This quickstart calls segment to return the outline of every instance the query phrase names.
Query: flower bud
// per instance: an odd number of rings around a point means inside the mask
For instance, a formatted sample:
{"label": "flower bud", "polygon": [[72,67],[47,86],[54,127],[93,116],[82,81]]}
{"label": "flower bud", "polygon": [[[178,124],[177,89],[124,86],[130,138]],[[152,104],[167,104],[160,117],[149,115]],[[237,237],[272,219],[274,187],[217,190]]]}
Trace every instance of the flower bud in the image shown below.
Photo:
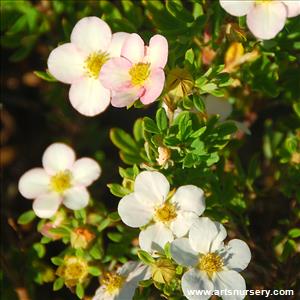
{"label": "flower bud", "polygon": [[90,243],[95,237],[94,233],[93,233],[89,230],[86,228],[76,228],[71,234],[71,243],[72,247],[76,249],[81,248],[85,249],[86,248],[87,248]]}
{"label": "flower bud", "polygon": [[163,166],[167,163],[170,158],[171,154],[171,152],[169,148],[163,147],[159,146],[161,147],[158,147],[158,151],[159,157],[156,159],[159,165],[159,166]]}
{"label": "flower bud", "polygon": [[176,267],[167,259],[158,259],[151,267],[152,279],[157,282],[166,284],[169,283],[175,278],[176,274]]}

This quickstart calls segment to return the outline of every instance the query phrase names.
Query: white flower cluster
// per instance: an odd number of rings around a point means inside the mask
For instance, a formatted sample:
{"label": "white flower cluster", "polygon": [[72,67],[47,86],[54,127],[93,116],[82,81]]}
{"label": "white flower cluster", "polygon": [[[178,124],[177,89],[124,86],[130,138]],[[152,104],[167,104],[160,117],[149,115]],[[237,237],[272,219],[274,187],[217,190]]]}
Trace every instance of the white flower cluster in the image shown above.
{"label": "white flower cluster", "polygon": [[182,276],[182,289],[185,296],[189,299],[198,300],[207,299],[211,296],[191,294],[191,290],[206,290],[210,291],[221,290],[241,290],[240,296],[233,299],[243,299],[243,292],[246,288],[245,281],[239,272],[246,268],[251,258],[250,250],[246,243],[237,239],[231,240],[227,245],[223,244],[227,234],[222,224],[213,221],[206,217],[198,217],[205,211],[205,200],[203,190],[193,185],[180,186],[175,192],[170,190],[170,184],[164,175],[156,171],[143,171],[136,178],[134,185],[134,192],[122,198],[118,207],[119,214],[123,222],[129,226],[135,228],[142,227],[139,237],[140,248],[155,256],[159,256],[167,242],[171,243],[170,249],[172,257],[178,264],[187,268],[187,272]]}

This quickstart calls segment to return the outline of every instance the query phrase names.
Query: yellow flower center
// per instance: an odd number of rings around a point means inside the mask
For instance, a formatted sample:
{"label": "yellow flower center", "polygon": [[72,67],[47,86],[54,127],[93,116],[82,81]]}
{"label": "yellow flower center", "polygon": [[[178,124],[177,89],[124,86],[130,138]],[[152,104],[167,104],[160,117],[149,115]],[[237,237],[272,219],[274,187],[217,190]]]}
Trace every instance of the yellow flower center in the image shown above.
{"label": "yellow flower center", "polygon": [[51,177],[50,181],[50,185],[53,191],[57,192],[58,193],[63,193],[63,192],[71,187],[71,182],[72,176],[70,171],[62,171]]}
{"label": "yellow flower center", "polygon": [[112,295],[115,294],[117,294],[123,285],[125,280],[125,278],[117,274],[107,273],[109,274],[106,274],[104,279],[102,280],[102,284],[105,285],[106,289],[107,292]]}
{"label": "yellow flower center", "polygon": [[107,62],[109,58],[109,57],[108,53],[99,51],[100,52],[95,52],[89,55],[85,61],[85,67],[87,71],[88,76],[97,79],[99,76],[100,71],[105,62]]}
{"label": "yellow flower center", "polygon": [[199,260],[198,268],[202,271],[206,272],[210,278],[215,272],[219,272],[222,270],[223,266],[223,261],[221,257],[217,254],[213,253],[209,253],[205,255],[200,257]]}
{"label": "yellow flower center", "polygon": [[164,203],[163,205],[159,207],[155,210],[154,219],[155,221],[159,221],[164,223],[168,223],[171,221],[176,218],[177,214],[176,212],[176,208],[173,204],[169,203]]}
{"label": "yellow flower center", "polygon": [[267,4],[269,2],[274,1],[272,0],[256,0],[255,3],[258,4]]}
{"label": "yellow flower center", "polygon": [[136,63],[138,64],[134,64],[129,71],[129,73],[131,77],[131,83],[135,86],[139,86],[143,84],[148,78],[150,74],[150,64],[148,63]]}

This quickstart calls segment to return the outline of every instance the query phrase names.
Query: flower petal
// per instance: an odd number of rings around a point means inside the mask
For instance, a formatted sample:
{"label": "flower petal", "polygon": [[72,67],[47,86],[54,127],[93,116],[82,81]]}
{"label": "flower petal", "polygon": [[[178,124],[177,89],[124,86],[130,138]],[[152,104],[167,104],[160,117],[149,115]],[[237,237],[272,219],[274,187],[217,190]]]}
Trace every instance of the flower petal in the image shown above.
{"label": "flower petal", "polygon": [[144,202],[137,198],[136,199],[135,193],[131,193],[131,194],[124,196],[120,201],[118,207],[118,212],[123,222],[127,225],[131,227],[140,227],[147,224],[152,218],[154,213],[154,208],[149,205],[148,203]]}
{"label": "flower petal", "polygon": [[211,221],[208,217],[201,217],[196,221],[194,222],[190,230],[189,235],[189,240],[191,245],[194,250],[203,254],[216,251],[221,245],[227,234],[225,228],[220,223]]}
{"label": "flower petal", "polygon": [[84,58],[82,53],[80,53],[74,45],[70,43],[66,43],[52,50],[50,54],[47,62],[49,71],[54,77],[60,81],[65,83],[70,84],[79,78],[84,74]]}
{"label": "flower petal", "polygon": [[132,65],[127,59],[120,57],[119,58],[115,58],[111,59],[106,63],[105,63],[101,69],[99,78],[104,87],[108,89],[115,90],[119,90],[122,92],[124,88],[128,88],[131,84],[131,79],[129,73],[129,71]]}
{"label": "flower petal", "polygon": [[244,278],[238,273],[236,271],[230,270],[228,271],[223,271],[216,273],[217,274],[213,277],[214,289],[214,290],[223,291],[225,290],[230,291],[241,291],[238,293],[236,292],[232,295],[228,295],[222,294],[222,299],[227,300],[239,300],[244,299],[246,294],[245,295],[246,286]]}
{"label": "flower petal", "polygon": [[204,99],[204,101],[205,105],[207,114],[210,115],[218,115],[220,116],[219,120],[222,121],[226,120],[230,115],[232,112],[232,106],[225,98],[221,98],[210,95]]}
{"label": "flower petal", "polygon": [[248,265],[251,259],[251,254],[250,250],[248,246],[244,241],[238,239],[234,239],[230,241],[226,247],[224,247],[225,253],[220,255],[224,256],[223,257],[224,263],[227,268],[235,271],[240,272],[245,269]]}
{"label": "flower petal", "polygon": [[86,17],[78,21],[72,31],[71,36],[71,42],[76,45],[76,47],[87,54],[90,54],[94,52],[103,51],[107,51],[111,42],[112,36],[111,30],[107,23],[97,17]]}
{"label": "flower petal", "polygon": [[138,281],[149,279],[151,276],[151,272],[148,266],[147,266],[140,262],[136,261],[130,261],[126,263],[117,271],[118,274],[122,276],[127,277],[127,281],[128,283],[132,282],[140,282]]}
{"label": "flower petal", "polygon": [[74,210],[79,210],[87,206],[89,201],[89,194],[86,188],[84,187],[74,187],[65,191],[64,195],[63,204],[68,208]]}
{"label": "flower petal", "polygon": [[155,35],[150,39],[149,46],[147,49],[147,60],[150,64],[151,62],[151,67],[152,69],[157,68],[164,68],[167,62],[168,56],[168,42],[166,38],[163,36],[158,34],[156,35]]}
{"label": "flower petal", "polygon": [[164,247],[167,242],[172,242],[174,238],[172,233],[166,226],[161,223],[157,223],[155,224],[150,226],[140,232],[139,239],[140,248],[150,253],[154,251],[162,252]]}
{"label": "flower petal", "polygon": [[117,295],[112,298],[103,298],[100,300],[132,300],[135,292],[135,290],[138,286],[138,282],[131,282],[129,283],[125,283],[122,287],[118,295]]}
{"label": "flower petal", "polygon": [[171,222],[170,227],[170,228],[175,235],[176,237],[180,237],[185,236],[191,227],[192,225],[198,218],[197,214],[193,213],[195,212],[181,211],[177,211],[177,215],[175,219]]}
{"label": "flower petal", "polygon": [[299,1],[291,0],[283,0],[282,2],[287,6],[288,12],[288,17],[294,17],[300,14],[300,3]]}
{"label": "flower petal", "polygon": [[123,32],[117,32],[112,35],[112,39],[109,47],[108,52],[110,55],[110,57],[119,57],[121,56],[121,52],[123,45],[126,40],[130,35],[129,33]]}
{"label": "flower petal", "polygon": [[20,179],[18,184],[18,188],[23,197],[24,197],[28,199],[33,199],[39,196],[48,192],[49,190],[50,177],[49,176],[45,171],[44,169],[40,168],[35,168],[28,171],[22,175]]}
{"label": "flower petal", "polygon": [[73,107],[80,113],[86,116],[94,116],[104,111],[108,106],[110,102],[110,91],[102,86],[99,80],[91,78],[85,78],[83,77],[72,84],[70,89],[69,94],[70,101]]}
{"label": "flower petal", "polygon": [[231,0],[220,0],[220,4],[223,9],[228,13],[234,16],[243,16],[247,14],[250,11],[254,4],[254,1],[248,0],[250,1]]}
{"label": "flower petal", "polygon": [[145,92],[141,97],[140,99],[142,103],[146,105],[151,103],[155,101],[161,94],[164,86],[165,79],[165,75],[163,70],[159,68],[152,70],[150,76],[144,85],[145,91]]}
{"label": "flower petal", "polygon": [[90,158],[81,158],[75,162],[72,168],[73,182],[74,185],[79,185],[88,186],[92,184],[96,179],[98,179],[101,173],[101,169],[98,163],[94,160]]}
{"label": "flower petal", "polygon": [[202,214],[205,209],[205,200],[204,193],[202,189],[196,186],[192,185],[186,185],[178,188],[171,200],[172,202],[177,204],[180,210],[193,212],[197,214],[198,216]]}
{"label": "flower petal", "polygon": [[199,292],[197,294],[197,291],[201,291],[213,292],[214,287],[213,284],[208,277],[205,272],[203,272],[193,268],[194,269],[192,269],[188,271],[183,275],[181,284],[183,292],[186,298],[190,300],[204,300],[208,299],[212,296],[210,295],[205,295],[205,293],[202,294],[204,295],[199,295]]}
{"label": "flower petal", "polygon": [[125,41],[121,51],[121,56],[125,57],[126,58],[133,63],[137,63],[142,61],[144,57],[144,42],[141,37],[137,34],[136,33],[132,33]]}
{"label": "flower petal", "polygon": [[198,253],[191,248],[188,238],[180,238],[175,240],[171,243],[170,248],[171,254],[173,259],[179,264],[187,267],[192,266],[192,267],[196,265],[198,261]]}
{"label": "flower petal", "polygon": [[162,174],[156,171],[143,171],[136,177],[134,187],[134,193],[136,198],[152,205],[159,205],[163,203],[166,199],[170,189],[169,183],[166,177]]}
{"label": "flower petal", "polygon": [[135,101],[139,99],[142,94],[143,94],[144,90],[143,88],[139,88],[133,87],[134,88],[129,88],[123,91],[112,91],[112,98],[111,102],[112,106],[117,107],[124,107],[132,105]]}
{"label": "flower petal", "polygon": [[55,214],[59,207],[61,202],[61,197],[56,193],[49,193],[40,196],[35,199],[33,203],[33,209],[36,215],[41,218],[49,218],[53,216]]}
{"label": "flower petal", "polygon": [[251,32],[258,38],[267,40],[275,37],[284,27],[287,16],[287,9],[285,5],[280,1],[271,1],[269,2],[265,2],[257,3],[251,10],[247,15],[247,24]]}
{"label": "flower petal", "polygon": [[53,175],[54,175],[58,172],[63,171],[70,169],[71,169],[75,160],[75,153],[72,148],[62,143],[53,143],[46,149],[43,155],[42,160],[42,161],[44,168],[48,174]]}

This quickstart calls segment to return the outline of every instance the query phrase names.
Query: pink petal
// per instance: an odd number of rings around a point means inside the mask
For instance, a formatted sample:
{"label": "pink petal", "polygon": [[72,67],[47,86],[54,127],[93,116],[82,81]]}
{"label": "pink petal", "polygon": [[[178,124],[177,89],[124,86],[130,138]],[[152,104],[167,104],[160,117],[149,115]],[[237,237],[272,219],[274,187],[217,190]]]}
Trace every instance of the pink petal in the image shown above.
{"label": "pink petal", "polygon": [[42,195],[34,200],[33,205],[33,209],[36,215],[41,218],[49,218],[53,216],[55,214],[59,207],[61,202],[61,199],[59,195],[55,193],[50,193],[48,194]]}
{"label": "pink petal", "polygon": [[112,98],[111,102],[112,106],[117,107],[125,107],[130,105],[140,98],[144,91],[144,88],[141,88],[133,87],[131,88],[127,88],[126,90],[122,91],[112,91]]}
{"label": "pink petal", "polygon": [[110,57],[120,57],[121,55],[121,50],[125,41],[130,35],[129,33],[123,32],[117,32],[112,35],[112,38],[111,43],[109,47],[108,52],[110,55]]}
{"label": "pink petal", "polygon": [[132,65],[127,59],[121,57],[119,58],[115,58],[111,59],[106,63],[102,66],[100,73],[99,78],[104,87],[108,89],[114,90],[118,90],[122,89],[131,85],[131,78],[129,74],[129,71]]}
{"label": "pink petal", "polygon": [[76,45],[76,47],[87,54],[94,52],[103,51],[107,51],[111,42],[112,36],[111,30],[107,23],[97,17],[86,17],[77,22],[77,23],[73,29],[71,35],[71,42]]}
{"label": "pink petal", "polygon": [[286,7],[282,2],[276,1],[272,1],[266,2],[257,3],[251,10],[247,15],[247,24],[251,32],[258,38],[267,40],[275,37],[284,27],[287,15],[287,11]]}
{"label": "pink petal", "polygon": [[220,4],[223,9],[228,13],[231,15],[236,16],[243,16],[247,14],[251,9],[253,6],[255,1],[247,0],[248,1],[238,0],[220,0]]}
{"label": "pink petal", "polygon": [[80,53],[74,45],[70,43],[66,43],[54,49],[50,54],[48,60],[48,67],[49,71],[54,77],[60,81],[65,83],[70,84],[77,79],[81,77],[84,73],[84,58],[82,53]]}
{"label": "pink petal", "polygon": [[298,0],[299,1],[291,0],[283,0],[285,1],[281,1],[287,6],[288,12],[288,17],[294,17],[300,14],[300,1]]}
{"label": "pink petal", "polygon": [[63,203],[67,208],[74,210],[78,210],[83,208],[87,206],[88,204],[89,198],[89,194],[85,187],[73,187],[65,192],[64,196]]}
{"label": "pink petal", "polygon": [[143,60],[144,56],[144,42],[141,37],[137,34],[133,33],[127,38],[123,46],[120,54],[129,60],[133,63],[137,63]]}
{"label": "pink petal", "polygon": [[99,178],[101,171],[101,169],[98,163],[94,160],[90,158],[81,158],[75,162],[72,168],[73,182],[74,185],[79,185],[88,186],[94,182],[95,180]]}
{"label": "pink petal", "polygon": [[24,197],[28,199],[33,199],[39,196],[48,192],[49,190],[50,178],[48,174],[46,173],[44,169],[40,168],[35,168],[28,171],[24,174],[22,176],[19,181],[18,186],[18,188],[23,197]]}
{"label": "pink petal", "polygon": [[72,105],[77,111],[83,115],[88,116],[94,116],[104,111],[108,106],[110,102],[110,91],[102,86],[99,80],[97,80],[90,78],[83,77],[72,84],[69,93],[69,98]]}
{"label": "pink petal", "polygon": [[148,104],[154,102],[160,95],[163,89],[165,80],[165,75],[163,70],[159,68],[151,71],[150,77],[146,83],[144,87],[145,88],[145,92],[141,98],[140,98],[142,103],[144,104]]}
{"label": "pink petal", "polygon": [[62,143],[54,143],[49,146],[45,151],[42,158],[42,162],[45,169],[48,174],[53,175],[61,171],[63,171],[71,169],[75,160],[75,153],[72,148]]}
{"label": "pink petal", "polygon": [[150,40],[149,46],[147,49],[147,61],[151,63],[151,68],[164,68],[167,62],[168,56],[168,43],[166,39],[166,38],[161,35],[154,35]]}

